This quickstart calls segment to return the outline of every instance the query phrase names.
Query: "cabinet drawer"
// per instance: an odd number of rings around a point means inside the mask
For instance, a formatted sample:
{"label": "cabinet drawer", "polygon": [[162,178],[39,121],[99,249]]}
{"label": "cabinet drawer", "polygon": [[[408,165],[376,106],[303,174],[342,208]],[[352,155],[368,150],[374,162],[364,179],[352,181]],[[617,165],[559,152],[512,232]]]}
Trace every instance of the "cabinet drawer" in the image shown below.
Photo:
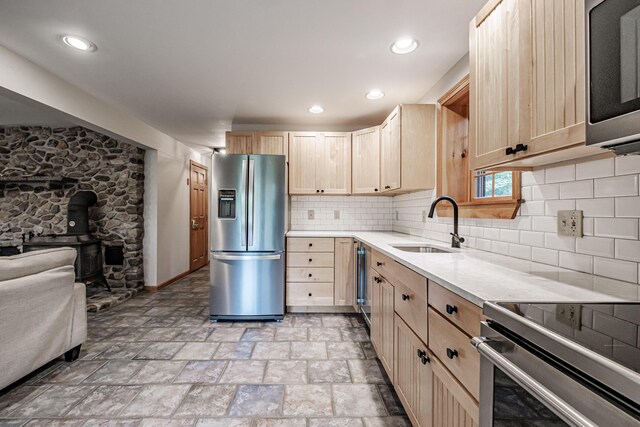
{"label": "cabinet drawer", "polygon": [[394,301],[395,311],[415,333],[423,342],[427,342],[428,335],[427,320],[427,301],[426,297],[410,288],[402,282],[398,282],[394,283],[395,291]]}
{"label": "cabinet drawer", "polygon": [[327,282],[334,283],[334,268],[287,268],[286,279],[287,282]]}
{"label": "cabinet drawer", "polygon": [[374,269],[388,280],[394,284],[401,282],[426,301],[427,299],[427,279],[419,274],[388,257],[376,251],[372,251],[371,256],[371,264]]}
{"label": "cabinet drawer", "polygon": [[429,281],[429,286],[428,301],[430,306],[441,314],[448,320],[453,323],[469,335],[474,336],[480,335],[480,324],[482,316],[482,309],[466,300],[462,297],[446,289],[433,281]]}
{"label": "cabinet drawer", "polygon": [[287,251],[292,252],[334,252],[334,238],[287,238]]}
{"label": "cabinet drawer", "polygon": [[479,383],[480,355],[470,344],[471,338],[430,307],[428,310],[428,320],[429,340],[428,345],[430,349],[453,375],[463,384],[473,397],[478,401],[479,395]]}
{"label": "cabinet drawer", "polygon": [[311,252],[305,253],[287,252],[287,267],[327,267],[331,268],[334,267],[334,254],[325,252],[321,253],[317,253]]}
{"label": "cabinet drawer", "polygon": [[286,289],[286,306],[333,306],[333,283],[289,283],[288,281]]}

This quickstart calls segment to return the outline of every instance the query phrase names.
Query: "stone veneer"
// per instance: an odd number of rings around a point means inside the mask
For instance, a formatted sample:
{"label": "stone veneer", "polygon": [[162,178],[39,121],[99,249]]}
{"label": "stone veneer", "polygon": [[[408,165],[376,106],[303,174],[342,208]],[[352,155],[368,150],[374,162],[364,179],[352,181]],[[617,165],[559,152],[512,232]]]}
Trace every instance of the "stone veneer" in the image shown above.
{"label": "stone veneer", "polygon": [[124,266],[105,266],[104,271],[110,286],[117,288],[142,288],[144,284],[143,269],[143,240],[144,150],[82,127],[64,128],[30,127],[0,127],[0,176],[25,175],[64,176],[78,179],[78,184],[65,185],[62,189],[48,189],[42,182],[27,185],[7,184],[3,190],[0,185],[0,245],[22,245],[22,233],[33,232],[37,234],[66,234],[66,215],[69,198],[78,190],[93,190],[98,196],[98,205],[89,209],[90,221],[90,231],[102,239],[104,245],[114,244],[124,244]]}

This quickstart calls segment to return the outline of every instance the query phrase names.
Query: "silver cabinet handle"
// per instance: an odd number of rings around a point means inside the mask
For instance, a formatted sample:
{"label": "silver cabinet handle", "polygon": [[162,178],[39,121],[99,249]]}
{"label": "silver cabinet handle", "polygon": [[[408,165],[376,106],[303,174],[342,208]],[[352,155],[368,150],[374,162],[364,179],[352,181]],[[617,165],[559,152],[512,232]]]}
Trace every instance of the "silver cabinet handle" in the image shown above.
{"label": "silver cabinet handle", "polygon": [[240,260],[277,260],[281,259],[281,254],[267,255],[244,255],[246,256],[238,255],[228,255],[214,254],[212,259],[221,260],[227,260],[231,261]]}
{"label": "silver cabinet handle", "polygon": [[504,372],[523,388],[543,403],[547,405],[553,410],[566,422],[575,427],[597,427],[599,426],[591,421],[537,381],[532,377],[489,345],[486,338],[482,337],[473,337],[471,343],[481,355],[485,357],[494,365]]}

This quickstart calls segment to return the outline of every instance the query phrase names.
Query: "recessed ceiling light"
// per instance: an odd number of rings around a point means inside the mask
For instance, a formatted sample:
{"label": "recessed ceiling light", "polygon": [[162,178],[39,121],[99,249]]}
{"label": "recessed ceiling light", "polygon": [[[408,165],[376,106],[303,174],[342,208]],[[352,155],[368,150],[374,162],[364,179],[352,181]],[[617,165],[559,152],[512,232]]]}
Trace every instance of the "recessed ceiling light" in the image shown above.
{"label": "recessed ceiling light", "polygon": [[313,105],[307,110],[310,112],[314,114],[318,114],[324,112],[324,110],[321,106],[317,105]]}
{"label": "recessed ceiling light", "polygon": [[406,39],[401,39],[392,44],[391,49],[392,52],[398,54],[406,54],[411,52],[418,48],[418,44],[417,40],[408,38]]}
{"label": "recessed ceiling light", "polygon": [[366,94],[366,98],[373,100],[379,99],[385,96],[384,92],[383,92],[378,89],[373,89]]}
{"label": "recessed ceiling light", "polygon": [[97,48],[95,44],[88,40],[84,39],[80,37],[70,35],[66,35],[62,37],[62,41],[68,46],[76,49],[81,51],[90,52],[95,51]]}

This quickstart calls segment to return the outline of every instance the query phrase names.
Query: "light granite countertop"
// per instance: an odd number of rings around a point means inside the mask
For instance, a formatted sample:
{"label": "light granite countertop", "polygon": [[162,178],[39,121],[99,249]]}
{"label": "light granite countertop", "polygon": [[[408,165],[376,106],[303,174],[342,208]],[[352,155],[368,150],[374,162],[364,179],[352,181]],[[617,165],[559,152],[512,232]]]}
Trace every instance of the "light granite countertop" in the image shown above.
{"label": "light granite countertop", "polygon": [[[286,237],[351,237],[368,245],[427,278],[436,282],[481,307],[485,301],[536,302],[593,302],[640,301],[640,285],[616,280],[482,251],[467,248],[453,249],[444,243],[410,235],[392,232],[342,231],[289,231]],[[427,244],[454,251],[450,253],[418,253],[406,252],[395,248],[390,245],[408,245],[417,243]]]}

